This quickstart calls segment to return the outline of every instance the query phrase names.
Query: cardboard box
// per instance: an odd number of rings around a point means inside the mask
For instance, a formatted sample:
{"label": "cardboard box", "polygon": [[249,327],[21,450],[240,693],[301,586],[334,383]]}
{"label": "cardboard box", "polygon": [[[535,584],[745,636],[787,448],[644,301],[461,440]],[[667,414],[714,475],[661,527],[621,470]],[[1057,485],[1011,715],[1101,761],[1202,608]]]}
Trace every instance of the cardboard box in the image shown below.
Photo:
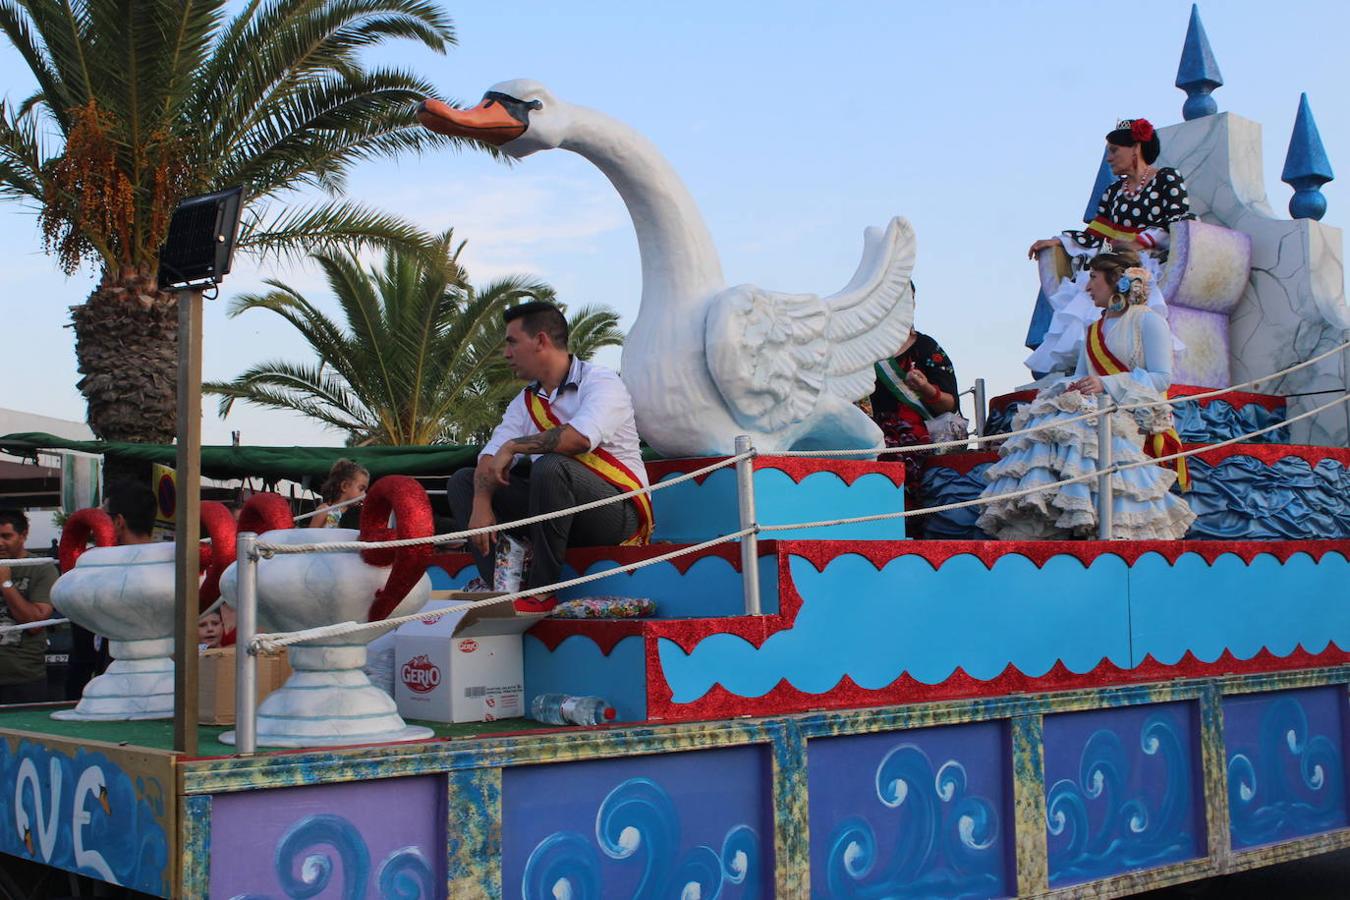
{"label": "cardboard box", "polygon": [[[510,602],[447,615],[433,621],[418,621],[400,627],[396,633],[395,654],[395,698],[400,715],[406,718],[458,723],[524,717],[523,652],[521,634],[544,615],[518,613]],[[435,592],[426,612],[465,602],[500,596],[499,593]]]}
{"label": "cardboard box", "polygon": [[[198,660],[198,723],[205,725],[234,725],[236,718],[235,700],[236,668],[235,646],[202,650]],[[283,685],[292,672],[286,653],[282,652],[277,655],[258,655],[256,684],[258,702]]]}

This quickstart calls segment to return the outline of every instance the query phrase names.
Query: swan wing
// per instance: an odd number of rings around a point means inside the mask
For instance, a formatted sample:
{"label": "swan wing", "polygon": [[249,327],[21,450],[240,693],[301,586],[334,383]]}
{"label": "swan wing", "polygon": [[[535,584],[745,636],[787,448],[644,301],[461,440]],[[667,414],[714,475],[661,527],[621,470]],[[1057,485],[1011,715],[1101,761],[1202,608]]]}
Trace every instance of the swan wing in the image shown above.
{"label": "swan wing", "polygon": [[767,291],[747,284],[725,289],[710,300],[705,328],[705,347],[709,370],[736,422],[749,431],[773,432],[800,420],[812,412],[827,380],[829,310],[818,296],[811,294],[789,294]]}
{"label": "swan wing", "polygon": [[823,390],[848,402],[853,402],[867,396],[875,387],[874,363],[892,356],[908,336],[913,327],[914,301],[911,278],[916,252],[914,229],[907,220],[895,216],[884,229],[871,227],[865,231],[863,258],[849,284],[823,301],[829,312],[826,339],[830,352],[826,367],[827,376]]}

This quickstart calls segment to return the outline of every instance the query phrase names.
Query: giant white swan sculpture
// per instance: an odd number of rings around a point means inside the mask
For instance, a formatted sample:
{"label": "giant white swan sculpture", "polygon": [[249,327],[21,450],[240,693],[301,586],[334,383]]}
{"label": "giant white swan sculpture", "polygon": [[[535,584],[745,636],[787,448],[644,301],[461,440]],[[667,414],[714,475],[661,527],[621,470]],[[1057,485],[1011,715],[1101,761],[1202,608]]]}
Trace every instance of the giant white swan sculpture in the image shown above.
{"label": "giant white swan sculpture", "polygon": [[694,201],[670,165],[651,142],[627,126],[595,110],[558,101],[543,85],[524,79],[495,84],[474,109],[460,110],[430,99],[418,108],[418,121],[431,130],[485,142],[516,158],[559,147],[580,154],[607,175],[627,205],[638,237],[644,279],[640,311],[623,345],[622,377],[632,395],[642,436],[667,457],[731,453],[737,434],[750,434],[758,450],[882,447],[881,431],[853,402],[873,390],[873,363],[894,354],[908,335],[913,322],[913,296],[909,278],[914,259],[914,233],[907,220],[894,218],[885,229],[867,229],[862,263],[847,287],[828,297],[770,292],[748,284],[727,288],[713,243]]}

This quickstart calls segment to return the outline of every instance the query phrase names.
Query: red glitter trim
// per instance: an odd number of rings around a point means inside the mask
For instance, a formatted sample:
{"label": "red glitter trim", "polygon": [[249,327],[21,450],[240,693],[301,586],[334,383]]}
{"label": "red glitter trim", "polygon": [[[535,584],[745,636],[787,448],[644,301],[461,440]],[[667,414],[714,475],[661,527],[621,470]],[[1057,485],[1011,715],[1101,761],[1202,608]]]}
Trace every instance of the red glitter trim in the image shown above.
{"label": "red glitter trim", "polygon": [[550,653],[555,651],[560,644],[569,637],[580,636],[588,638],[597,645],[603,655],[608,656],[620,640],[627,637],[644,636],[645,626],[652,620],[614,620],[594,621],[545,618],[529,629],[526,633],[542,642]]}
{"label": "red glitter trim", "polygon": [[734,695],[717,683],[704,696],[690,703],[674,703],[669,688],[661,682],[653,691],[652,656],[648,660],[648,716],[650,720],[679,721],[770,715],[808,711],[874,707],[1013,694],[1062,691],[1234,674],[1246,675],[1335,666],[1350,662],[1350,655],[1333,643],[1320,653],[1312,654],[1300,647],[1288,656],[1278,657],[1264,648],[1249,660],[1236,659],[1228,650],[1212,663],[1201,662],[1188,651],[1175,665],[1161,664],[1149,655],[1134,669],[1123,669],[1105,659],[1089,673],[1075,674],[1058,661],[1043,677],[1027,676],[1011,665],[992,680],[980,681],[959,668],[946,680],[936,685],[923,684],[906,673],[882,689],[861,689],[847,675],[826,694],[805,694],[784,680],[762,696],[746,698]]}
{"label": "red glitter trim", "polygon": [[925,467],[929,469],[936,468],[949,469],[963,475],[967,474],[978,465],[993,463],[999,460],[999,453],[995,451],[957,451],[932,456],[927,459]]}
{"label": "red glitter trim", "polygon": [[1336,552],[1350,559],[1350,539],[1259,541],[961,541],[780,541],[782,555],[801,557],[821,571],[834,559],[850,553],[862,556],[879,570],[896,558],[906,555],[920,555],[937,570],[954,556],[973,555],[989,569],[1001,556],[1022,555],[1040,568],[1053,556],[1073,556],[1086,566],[1102,555],[1116,555],[1131,566],[1145,553],[1157,553],[1174,565],[1182,554],[1197,553],[1211,566],[1223,554],[1235,554],[1249,564],[1257,555],[1268,554],[1285,563],[1294,553],[1307,553],[1316,561],[1329,552]]}
{"label": "red glitter trim", "polygon": [[[797,485],[812,474],[827,473],[835,475],[846,485],[851,485],[866,474],[881,474],[899,488],[904,482],[904,463],[892,461],[851,460],[834,458],[790,457],[776,457],[772,455],[763,455],[752,459],[752,470],[775,470],[783,472]],[[728,457],[711,457],[652,461],[646,463],[649,480],[654,484],[670,474],[687,474]],[[702,484],[709,475],[704,475],[694,479],[696,484]]]}
{"label": "red glitter trim", "polygon": [[[1343,467],[1350,468],[1350,448],[1328,447],[1304,445],[1269,444],[1232,444],[1196,454],[1196,458],[1212,466],[1217,465],[1220,461],[1236,456],[1247,456],[1258,460],[1269,466],[1279,460],[1292,456],[1299,457],[1313,466],[1324,459],[1339,462]],[[1199,444],[1187,444],[1184,449],[1191,450],[1205,445]]]}

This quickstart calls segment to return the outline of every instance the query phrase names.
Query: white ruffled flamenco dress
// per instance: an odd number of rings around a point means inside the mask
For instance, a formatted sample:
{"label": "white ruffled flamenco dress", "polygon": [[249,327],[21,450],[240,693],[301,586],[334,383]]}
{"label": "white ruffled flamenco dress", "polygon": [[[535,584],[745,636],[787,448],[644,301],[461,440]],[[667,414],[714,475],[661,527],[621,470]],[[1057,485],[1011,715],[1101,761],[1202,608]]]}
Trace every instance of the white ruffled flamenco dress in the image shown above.
{"label": "white ruffled flamenco dress", "polygon": [[[1070,238],[1060,237],[1061,242],[1069,256],[1084,267],[1074,278],[1063,278],[1059,286],[1047,299],[1053,311],[1041,344],[1025,359],[1024,364],[1034,373],[1066,373],[1073,370],[1084,341],[1087,329],[1101,314],[1085,289],[1091,273],[1085,263],[1099,251],[1078,246]],[[1161,265],[1150,253],[1140,253],[1142,265],[1150,274],[1147,306],[1166,318],[1167,305],[1160,290]],[[1186,345],[1173,335],[1170,343],[1174,352],[1182,352]]]}
{"label": "white ruffled flamenco dress", "polygon": [[[1067,388],[1077,378],[1093,373],[1084,342],[1079,340],[1076,376],[1058,379],[1017,412],[1012,424],[1014,431],[1045,425],[1046,429],[1006,440],[1000,448],[1001,459],[985,473],[990,483],[981,496],[990,497],[1097,472],[1098,442],[1095,420],[1065,421],[1096,410],[1099,399]],[[1121,316],[1103,320],[1106,345],[1114,356],[1131,369],[1127,373],[1100,376],[1106,393],[1099,396],[1123,405],[1163,399],[1171,381],[1172,335],[1164,318],[1145,305],[1134,305]],[[988,534],[1000,540],[1046,540],[1096,537],[1096,479],[1087,480],[987,505],[976,524]],[[1170,492],[1177,473],[1156,463],[1127,469],[1113,474],[1113,538],[1135,540],[1173,540],[1182,538],[1196,517],[1184,499]],[[1172,428],[1170,406],[1163,405],[1111,414],[1112,458],[1118,464],[1145,460],[1144,436]]]}

